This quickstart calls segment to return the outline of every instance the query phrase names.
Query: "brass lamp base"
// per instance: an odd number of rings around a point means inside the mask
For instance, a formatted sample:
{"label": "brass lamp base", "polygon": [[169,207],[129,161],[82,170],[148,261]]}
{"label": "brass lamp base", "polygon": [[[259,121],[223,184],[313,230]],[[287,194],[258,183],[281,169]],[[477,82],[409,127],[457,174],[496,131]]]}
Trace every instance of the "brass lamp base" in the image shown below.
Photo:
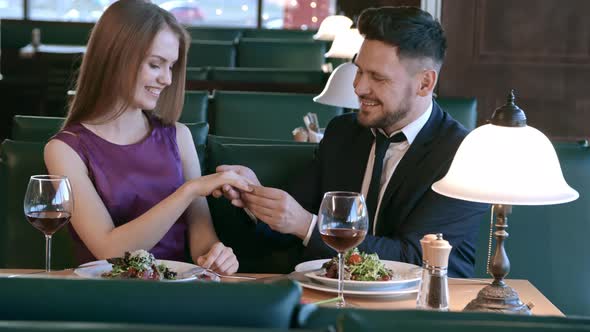
{"label": "brass lamp base", "polygon": [[507,313],[527,315],[531,315],[531,311],[529,307],[521,302],[516,291],[509,286],[502,282],[498,283],[496,281],[485,287],[478,293],[477,297],[468,304],[462,311],[477,311]]}

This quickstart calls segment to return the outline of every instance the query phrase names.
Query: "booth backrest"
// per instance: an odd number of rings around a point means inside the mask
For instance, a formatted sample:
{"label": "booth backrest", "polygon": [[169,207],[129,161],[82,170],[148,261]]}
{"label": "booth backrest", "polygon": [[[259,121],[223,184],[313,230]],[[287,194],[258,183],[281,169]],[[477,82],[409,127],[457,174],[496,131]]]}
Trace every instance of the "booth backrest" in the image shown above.
{"label": "booth backrest", "polygon": [[303,125],[303,116],[309,112],[317,113],[320,124],[323,128],[333,117],[342,114],[342,108],[323,105],[312,102],[313,95],[309,94],[249,92],[216,91],[209,113],[210,117],[211,131],[214,135],[241,137],[293,140],[292,130]]}
{"label": "booth backrest", "polygon": [[245,29],[243,32],[243,37],[248,38],[259,38],[276,39],[299,40],[313,40],[313,36],[316,31],[306,30],[297,30],[275,29]]}
{"label": "booth backrest", "polygon": [[0,283],[0,320],[57,321],[71,321],[117,323],[157,324],[278,328],[286,329],[291,326],[301,294],[301,287],[289,280],[270,284],[256,283],[226,283],[204,282],[196,284],[192,282],[148,282],[141,280],[95,280],[39,278],[1,278]]}
{"label": "booth backrest", "polygon": [[321,42],[301,40],[284,40],[272,39],[242,38],[238,44],[238,57],[237,66],[242,67],[273,68],[285,68],[309,70],[320,70],[324,62],[325,44]]}
{"label": "booth backrest", "polygon": [[475,98],[459,97],[440,97],[435,100],[443,110],[447,112],[455,119],[459,122],[467,129],[470,131],[477,127],[477,101]]}
{"label": "booth backrest", "polygon": [[[264,272],[287,273],[292,271],[294,260],[299,256],[292,242],[301,240],[288,236],[268,236],[248,218],[242,209],[235,208],[225,199],[209,198],[209,206],[216,231],[222,242],[233,248],[240,262],[240,272]],[[263,144],[243,144],[221,143],[210,138],[208,143],[207,168],[213,170],[220,165],[243,165],[252,169],[263,185],[278,188],[284,189],[287,181],[310,163],[313,158],[316,145],[312,144],[267,145]]]}
{"label": "booth backrest", "polygon": [[[47,174],[43,159],[43,152],[44,142],[23,142],[6,140],[1,144],[0,163],[0,170],[3,174],[4,180],[0,188],[1,195],[6,201],[2,220],[0,220],[0,266],[14,268],[45,268],[45,239],[42,233],[27,222],[23,210],[23,203],[30,176],[38,174]],[[57,269],[75,266],[75,261],[73,253],[73,243],[66,229],[62,229],[53,236],[52,247],[52,267]]]}
{"label": "booth backrest", "polygon": [[298,314],[298,326],[305,328],[321,328],[336,327],[336,331],[410,331],[414,332],[443,331],[456,332],[483,331],[590,331],[590,319],[542,316],[533,316],[511,315],[498,313],[450,312],[442,312],[418,310],[376,310],[323,308],[307,305],[302,307]]}
{"label": "booth backrest", "polygon": [[12,130],[12,134],[11,136],[13,140],[39,142],[46,142],[55,134],[59,131],[64,121],[64,118],[60,117],[31,116],[21,115],[16,115],[13,117]]}
{"label": "booth backrest", "polygon": [[182,112],[179,121],[183,123],[188,123],[207,122],[208,96],[208,91],[185,91],[184,104]]}
{"label": "booth backrest", "polygon": [[192,40],[187,59],[187,67],[205,67],[209,66],[230,67],[234,67],[236,63],[236,49],[233,41],[201,40]]}
{"label": "booth backrest", "polygon": [[271,84],[275,83],[288,84],[324,84],[327,79],[326,74],[319,70],[303,70],[284,68],[243,68],[239,67],[233,68],[215,67],[217,68],[210,68],[209,75],[209,79],[215,81],[225,81],[253,83],[266,83]]}
{"label": "booth backrest", "polygon": [[194,27],[188,27],[187,30],[192,40],[210,40],[225,41],[229,41],[233,42],[238,40],[242,35],[241,29],[210,28]]}

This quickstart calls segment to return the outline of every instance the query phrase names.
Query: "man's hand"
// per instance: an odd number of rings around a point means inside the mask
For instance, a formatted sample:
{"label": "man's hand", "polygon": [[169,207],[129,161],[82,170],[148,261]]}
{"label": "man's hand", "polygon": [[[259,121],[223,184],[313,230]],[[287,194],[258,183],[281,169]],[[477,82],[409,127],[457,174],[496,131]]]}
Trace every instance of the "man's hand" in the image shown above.
{"label": "man's hand", "polygon": [[[245,178],[252,184],[259,186],[261,185],[255,174],[252,170],[247,167],[239,165],[221,165],[216,168],[216,172],[221,172],[232,171]],[[223,196],[231,202],[234,206],[242,208],[244,207],[244,203],[241,196],[240,192],[230,185],[226,184],[220,189],[213,191],[212,195],[217,198]]]}
{"label": "man's hand", "polygon": [[249,210],[260,220],[268,224],[270,228],[276,231],[287,234],[292,234],[303,240],[306,235],[313,215],[307,211],[291,196],[283,190],[272,188],[252,185],[253,192],[242,192],[241,197],[242,201]]}

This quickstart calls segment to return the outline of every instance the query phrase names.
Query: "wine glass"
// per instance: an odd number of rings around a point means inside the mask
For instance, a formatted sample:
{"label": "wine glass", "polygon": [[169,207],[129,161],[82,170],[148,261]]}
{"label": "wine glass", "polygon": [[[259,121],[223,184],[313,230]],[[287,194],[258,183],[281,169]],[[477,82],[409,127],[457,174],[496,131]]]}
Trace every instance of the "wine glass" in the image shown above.
{"label": "wine glass", "polygon": [[50,272],[51,254],[51,241],[52,235],[69,221],[73,212],[74,204],[70,183],[67,177],[54,175],[35,175],[30,178],[24,200],[24,212],[28,221],[36,228],[45,234],[46,244],[46,255],[45,266],[46,272]]}
{"label": "wine glass", "polygon": [[338,300],[336,304],[338,308],[344,307],[345,303],[343,293],[343,274],[344,270],[343,255],[346,251],[355,247],[363,241],[366,235],[368,227],[368,215],[363,196],[359,193],[353,192],[336,191],[325,193],[320,208],[318,218],[318,228],[324,242],[330,247],[337,251],[338,255]]}

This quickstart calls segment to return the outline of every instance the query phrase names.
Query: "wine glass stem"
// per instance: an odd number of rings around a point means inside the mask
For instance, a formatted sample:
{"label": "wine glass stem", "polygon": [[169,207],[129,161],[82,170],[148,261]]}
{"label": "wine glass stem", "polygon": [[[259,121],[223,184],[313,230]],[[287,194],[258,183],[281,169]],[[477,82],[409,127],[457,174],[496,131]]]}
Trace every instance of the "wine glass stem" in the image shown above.
{"label": "wine glass stem", "polygon": [[51,242],[52,236],[50,235],[45,235],[46,245],[45,247],[46,253],[45,268],[46,272],[50,272],[51,270]]}
{"label": "wine glass stem", "polygon": [[339,267],[338,276],[338,298],[337,305],[336,303],[337,308],[342,308],[346,305],[345,304],[343,293],[343,281],[344,271],[343,254],[340,252],[338,252],[338,269]]}

